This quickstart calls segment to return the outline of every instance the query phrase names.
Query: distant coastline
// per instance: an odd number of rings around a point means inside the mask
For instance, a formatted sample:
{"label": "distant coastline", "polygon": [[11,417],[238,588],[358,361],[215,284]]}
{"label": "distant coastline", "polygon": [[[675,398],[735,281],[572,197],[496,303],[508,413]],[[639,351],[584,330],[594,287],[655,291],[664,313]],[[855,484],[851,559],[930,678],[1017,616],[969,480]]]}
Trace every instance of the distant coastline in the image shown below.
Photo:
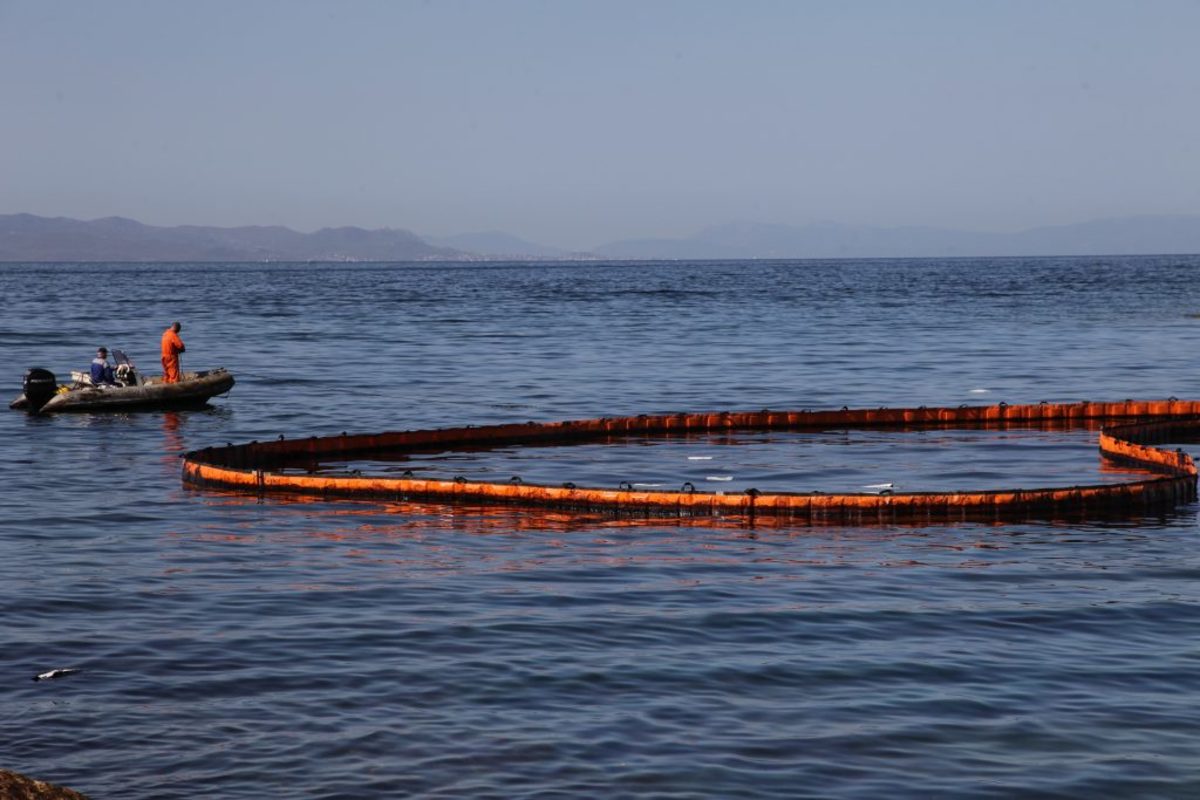
{"label": "distant coastline", "polygon": [[280,226],[209,227],[188,225],[169,227],[152,226],[117,216],[88,221],[23,214],[0,215],[0,262],[215,262],[384,262],[538,260],[569,261],[618,260],[702,260],[1005,257],[1200,254],[1200,216],[1138,216],[1036,228],[1010,233],[976,232],[927,227],[871,227],[822,222],[798,226],[741,222],[706,228],[691,236],[614,241],[579,253],[543,245],[497,231],[448,237],[423,237],[404,229],[325,228],[308,234]]}

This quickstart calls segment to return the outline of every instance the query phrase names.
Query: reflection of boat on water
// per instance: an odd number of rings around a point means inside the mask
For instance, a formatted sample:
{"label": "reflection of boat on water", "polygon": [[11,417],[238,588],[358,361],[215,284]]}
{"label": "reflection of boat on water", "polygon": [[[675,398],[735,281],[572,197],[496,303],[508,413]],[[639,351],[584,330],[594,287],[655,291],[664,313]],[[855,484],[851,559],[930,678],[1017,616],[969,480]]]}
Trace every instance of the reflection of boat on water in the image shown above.
{"label": "reflection of boat on water", "polygon": [[131,373],[128,381],[120,385],[95,385],[79,379],[86,377],[78,374],[73,385],[58,386],[53,373],[43,369],[32,369],[26,374],[22,393],[10,405],[10,409],[24,409],[35,413],[68,412],[121,411],[140,409],[163,409],[203,406],[212,397],[229,392],[235,383],[233,375],[223,368],[211,370],[183,373],[177,383],[165,383],[157,376],[148,378]]}

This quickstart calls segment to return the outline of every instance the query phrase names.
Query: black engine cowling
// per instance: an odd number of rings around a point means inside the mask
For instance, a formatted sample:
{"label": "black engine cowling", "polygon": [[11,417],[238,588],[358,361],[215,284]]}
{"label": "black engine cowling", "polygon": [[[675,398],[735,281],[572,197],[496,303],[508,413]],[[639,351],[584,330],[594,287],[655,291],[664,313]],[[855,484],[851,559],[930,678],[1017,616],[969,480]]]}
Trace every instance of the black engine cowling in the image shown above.
{"label": "black engine cowling", "polygon": [[29,406],[29,412],[38,413],[42,408],[57,392],[57,382],[54,374],[48,370],[40,368],[32,368],[27,371],[23,380],[23,391]]}

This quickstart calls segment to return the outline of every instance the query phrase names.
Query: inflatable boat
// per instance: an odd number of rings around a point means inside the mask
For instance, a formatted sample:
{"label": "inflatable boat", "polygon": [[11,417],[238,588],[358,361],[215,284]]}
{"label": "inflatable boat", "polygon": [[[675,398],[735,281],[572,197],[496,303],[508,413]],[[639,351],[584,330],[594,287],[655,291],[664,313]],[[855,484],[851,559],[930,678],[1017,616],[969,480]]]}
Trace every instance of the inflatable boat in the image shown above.
{"label": "inflatable boat", "polygon": [[53,373],[36,367],[26,373],[22,392],[10,405],[10,409],[22,409],[34,413],[120,411],[143,409],[166,409],[202,406],[211,398],[229,392],[235,383],[233,375],[223,368],[204,371],[182,373],[177,383],[164,383],[160,376],[146,377],[134,374],[115,385],[95,385],[82,373],[73,373],[74,382],[69,385],[59,385]]}

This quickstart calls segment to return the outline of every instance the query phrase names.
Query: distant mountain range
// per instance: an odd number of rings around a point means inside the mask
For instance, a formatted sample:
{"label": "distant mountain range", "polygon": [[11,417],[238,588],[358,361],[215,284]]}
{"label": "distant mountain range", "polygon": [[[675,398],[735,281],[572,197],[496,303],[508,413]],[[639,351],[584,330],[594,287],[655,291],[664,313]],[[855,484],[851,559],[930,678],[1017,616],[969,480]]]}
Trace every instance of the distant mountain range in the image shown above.
{"label": "distant mountain range", "polygon": [[432,246],[409,231],[392,229],[367,230],[353,227],[326,228],[306,235],[281,226],[261,226],[226,228],[193,226],[155,227],[117,216],[87,221],[18,214],[0,216],[0,261],[156,261],[396,261],[458,259],[470,256],[454,249]]}
{"label": "distant mountain range", "polygon": [[927,227],[869,227],[825,222],[794,226],[743,222],[709,227],[689,237],[627,240],[600,245],[588,253],[572,252],[531,242],[497,231],[445,237],[422,237],[403,229],[327,228],[304,234],[279,225],[226,228],[193,226],[155,227],[117,216],[89,221],[18,214],[0,216],[0,262],[105,261],[450,261],[520,259],[678,259],[893,258],[930,257],[1162,254],[1200,253],[1200,216],[1142,216],[1036,228],[1014,233],[971,232]]}
{"label": "distant mountain range", "polygon": [[1079,224],[1041,227],[1013,233],[984,233],[925,227],[901,227],[891,228],[845,225],[827,222],[796,226],[750,223],[735,223],[707,228],[688,238],[626,240],[603,245],[593,250],[597,256],[619,259],[741,259],[802,258],[896,258],[919,257],[1096,255],[1200,253],[1200,216],[1145,216],[1093,221]]}

